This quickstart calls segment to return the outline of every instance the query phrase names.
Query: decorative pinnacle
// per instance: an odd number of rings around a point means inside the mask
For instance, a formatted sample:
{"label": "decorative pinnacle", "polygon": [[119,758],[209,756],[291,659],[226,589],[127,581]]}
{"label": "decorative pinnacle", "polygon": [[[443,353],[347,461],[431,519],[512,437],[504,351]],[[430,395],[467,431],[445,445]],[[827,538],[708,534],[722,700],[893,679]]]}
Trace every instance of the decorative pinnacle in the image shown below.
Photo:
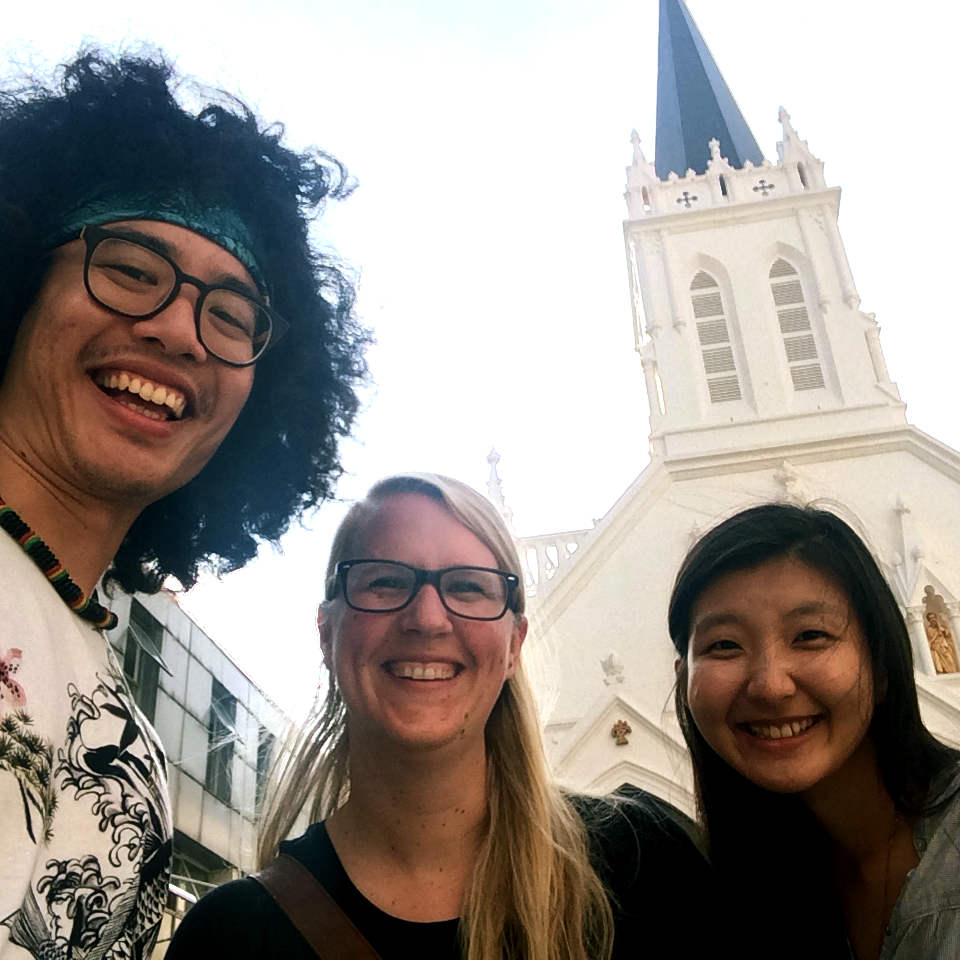
{"label": "decorative pinnacle", "polygon": [[641,146],[641,139],[636,129],[632,129],[630,138],[633,149],[633,165],[647,167],[649,165]]}
{"label": "decorative pinnacle", "polygon": [[487,461],[490,466],[490,471],[487,484],[488,496],[491,501],[496,507],[511,533],[513,532],[513,516],[512,511],[506,503],[497,467],[500,460],[500,456],[494,447],[487,456]]}

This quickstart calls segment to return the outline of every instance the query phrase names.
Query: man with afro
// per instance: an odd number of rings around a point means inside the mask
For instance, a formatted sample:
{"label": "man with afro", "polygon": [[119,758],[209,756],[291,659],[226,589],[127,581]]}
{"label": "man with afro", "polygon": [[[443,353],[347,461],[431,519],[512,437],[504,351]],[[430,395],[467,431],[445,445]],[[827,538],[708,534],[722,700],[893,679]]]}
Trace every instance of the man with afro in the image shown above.
{"label": "man with afro", "polygon": [[201,565],[227,572],[253,558],[259,540],[276,541],[292,520],[330,495],[339,474],[338,442],[352,428],[366,336],[353,319],[353,288],[335,264],[310,247],[307,221],[327,200],[347,194],[351,186],[340,163],[318,151],[296,152],[282,145],[280,127],[263,127],[243,104],[222,94],[196,112],[180,104],[173,69],[159,55],[110,57],[87,51],[65,67],[55,88],[32,82],[0,92],[0,786],[0,956],[147,957],[157,937],[170,868],[172,830],[162,746],[130,698],[101,632],[117,623],[95,588],[101,579],[129,591],[156,591],[168,575],[190,587]]}

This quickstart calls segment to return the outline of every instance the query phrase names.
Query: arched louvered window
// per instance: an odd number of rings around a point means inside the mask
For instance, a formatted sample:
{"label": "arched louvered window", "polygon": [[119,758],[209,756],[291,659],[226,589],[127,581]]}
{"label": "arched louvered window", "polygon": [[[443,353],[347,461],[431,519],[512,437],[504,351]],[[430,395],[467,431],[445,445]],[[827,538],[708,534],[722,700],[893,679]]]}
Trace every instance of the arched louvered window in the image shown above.
{"label": "arched louvered window", "polygon": [[693,309],[711,403],[717,403],[741,399],[741,390],[723,305],[721,292],[715,279],[701,270],[694,278],[690,288]]}
{"label": "arched louvered window", "polygon": [[800,278],[795,268],[785,260],[779,258],[773,265],[769,274],[773,298],[783,339],[787,361],[795,391],[821,388],[825,385],[815,339],[806,307]]}

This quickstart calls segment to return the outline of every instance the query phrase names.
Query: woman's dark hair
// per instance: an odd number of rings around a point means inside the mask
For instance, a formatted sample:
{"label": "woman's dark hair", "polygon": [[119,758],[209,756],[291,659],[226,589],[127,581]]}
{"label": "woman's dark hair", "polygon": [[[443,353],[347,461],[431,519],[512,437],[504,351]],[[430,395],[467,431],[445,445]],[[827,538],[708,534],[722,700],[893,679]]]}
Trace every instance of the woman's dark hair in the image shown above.
{"label": "woman's dark hair", "polygon": [[5,370],[16,332],[42,281],[50,240],[70,212],[108,192],[117,196],[190,197],[234,210],[256,240],[256,256],[274,308],[291,326],[285,337],[258,362],[253,389],[240,417],[208,465],[190,483],[148,507],[133,524],[116,555],[108,576],[127,590],[155,591],[168,573],[190,586],[203,562],[222,572],[242,565],[256,554],[258,538],[275,542],[293,519],[331,495],[340,471],[338,440],[348,434],[358,407],[356,388],[366,372],[362,353],[368,338],[353,318],[354,288],[334,259],[316,254],[308,240],[309,221],[328,199],[346,196],[353,187],[339,161],[314,149],[298,153],[281,145],[282,127],[260,125],[248,106],[223,94],[194,113],[178,103],[174,70],[160,55],[110,57],[99,52],[84,52],[65,67],[55,89],[32,80],[0,91],[0,378]]}
{"label": "woman's dark hair", "polygon": [[[708,532],[693,546],[682,563],[670,599],[668,618],[670,635],[679,657],[675,702],[678,719],[693,760],[698,809],[715,866],[723,874],[737,876],[741,882],[770,885],[776,896],[789,898],[794,888],[805,901],[814,890],[829,888],[832,869],[824,836],[797,797],[765,791],[736,772],[709,746],[694,723],[687,697],[687,656],[692,608],[705,589],[726,573],[753,569],[768,561],[786,557],[809,565],[844,589],[867,641],[875,687],[875,705],[869,733],[876,750],[880,776],[899,811],[911,815],[926,810],[931,782],[940,771],[960,760],[960,754],[935,739],[921,721],[909,637],[899,606],[878,565],[862,540],[845,522],[830,512],[784,504],[766,504],[742,511]],[[818,917],[826,927],[837,926],[838,913]],[[828,898],[824,911],[837,910]]]}

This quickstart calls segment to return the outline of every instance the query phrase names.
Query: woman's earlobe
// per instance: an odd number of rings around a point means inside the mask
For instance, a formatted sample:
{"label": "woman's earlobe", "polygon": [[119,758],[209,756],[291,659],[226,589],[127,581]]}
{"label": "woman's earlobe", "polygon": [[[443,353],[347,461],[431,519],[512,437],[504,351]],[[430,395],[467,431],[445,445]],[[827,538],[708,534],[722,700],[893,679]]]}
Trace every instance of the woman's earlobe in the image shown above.
{"label": "woman's earlobe", "polygon": [[507,662],[507,674],[508,678],[514,675],[519,665],[522,647],[527,633],[528,623],[526,617],[520,616],[516,622],[511,636],[510,645]]}
{"label": "woman's earlobe", "polygon": [[317,618],[317,626],[320,637],[320,644],[323,661],[328,670],[332,670],[330,634],[330,625],[329,618],[325,609],[325,600],[318,605]]}

